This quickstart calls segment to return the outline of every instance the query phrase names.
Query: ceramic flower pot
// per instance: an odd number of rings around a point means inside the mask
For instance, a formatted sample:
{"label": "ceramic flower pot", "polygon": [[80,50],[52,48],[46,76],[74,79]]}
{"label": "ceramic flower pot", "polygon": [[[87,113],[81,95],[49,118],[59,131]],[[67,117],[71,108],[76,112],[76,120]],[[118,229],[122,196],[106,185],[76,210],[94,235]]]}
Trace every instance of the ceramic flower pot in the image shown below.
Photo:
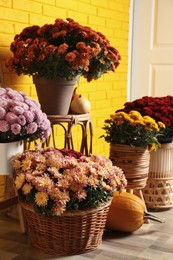
{"label": "ceramic flower pot", "polygon": [[13,173],[13,169],[12,165],[11,160],[14,155],[18,153],[22,153],[24,149],[24,145],[22,141],[16,141],[18,142],[1,143],[0,144],[1,164],[0,162],[0,175],[8,175]]}
{"label": "ceramic flower pot", "polygon": [[58,78],[50,80],[44,77],[33,76],[33,83],[35,84],[38,97],[39,101],[40,102],[42,111],[46,113],[48,115],[67,115],[69,111],[71,101],[75,84],[76,84],[78,77],[75,77],[72,81],[68,81],[62,78]]}

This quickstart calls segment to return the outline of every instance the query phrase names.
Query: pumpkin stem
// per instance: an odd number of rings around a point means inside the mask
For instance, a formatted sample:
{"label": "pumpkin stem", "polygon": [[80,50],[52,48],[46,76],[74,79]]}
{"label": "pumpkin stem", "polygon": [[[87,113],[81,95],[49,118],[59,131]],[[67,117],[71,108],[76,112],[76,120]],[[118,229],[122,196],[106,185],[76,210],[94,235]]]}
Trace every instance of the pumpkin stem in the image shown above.
{"label": "pumpkin stem", "polygon": [[165,221],[165,219],[161,218],[158,217],[154,215],[147,212],[144,212],[144,221],[145,219],[149,219],[162,223],[166,222]]}

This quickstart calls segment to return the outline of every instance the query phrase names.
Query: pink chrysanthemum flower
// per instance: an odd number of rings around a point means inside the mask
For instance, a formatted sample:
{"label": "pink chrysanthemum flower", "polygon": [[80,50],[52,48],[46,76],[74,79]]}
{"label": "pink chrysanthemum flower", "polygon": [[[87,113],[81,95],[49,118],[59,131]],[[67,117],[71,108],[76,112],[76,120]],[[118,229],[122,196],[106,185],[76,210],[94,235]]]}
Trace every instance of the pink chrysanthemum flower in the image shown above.
{"label": "pink chrysanthemum flower", "polygon": [[22,127],[18,124],[12,124],[11,126],[11,130],[13,134],[17,135],[20,134],[21,128]]}
{"label": "pink chrysanthemum flower", "polygon": [[26,126],[27,135],[28,134],[34,134],[32,133],[36,132],[38,125],[37,127],[37,123],[33,122],[29,124]]}
{"label": "pink chrysanthemum flower", "polygon": [[25,116],[21,115],[19,115],[18,118],[17,123],[21,125],[21,126],[25,126],[26,122]]}
{"label": "pink chrysanthemum flower", "polygon": [[43,191],[49,190],[54,186],[54,182],[50,179],[48,175],[45,174],[42,176],[35,177],[34,184],[36,188],[40,191],[40,190]]}
{"label": "pink chrysanthemum flower", "polygon": [[34,113],[28,110],[27,110],[22,114],[24,115],[27,122],[30,123],[34,121],[34,117],[35,117]]}
{"label": "pink chrysanthemum flower", "polygon": [[58,216],[62,215],[63,211],[64,213],[66,209],[65,205],[58,203],[60,204],[56,204],[52,209],[52,215],[54,216]]}
{"label": "pink chrysanthemum flower", "polygon": [[12,108],[12,112],[17,115],[22,115],[24,113],[24,109],[20,106],[15,106]]}
{"label": "pink chrysanthemum flower", "polygon": [[5,117],[6,121],[10,124],[13,124],[17,122],[18,116],[12,112],[7,112],[6,116]]}
{"label": "pink chrysanthemum flower", "polygon": [[0,119],[4,119],[6,112],[6,110],[2,107],[0,107]]}
{"label": "pink chrysanthemum flower", "polygon": [[8,131],[10,129],[10,125],[8,124],[9,123],[4,120],[0,120],[0,132],[4,132],[3,133]]}

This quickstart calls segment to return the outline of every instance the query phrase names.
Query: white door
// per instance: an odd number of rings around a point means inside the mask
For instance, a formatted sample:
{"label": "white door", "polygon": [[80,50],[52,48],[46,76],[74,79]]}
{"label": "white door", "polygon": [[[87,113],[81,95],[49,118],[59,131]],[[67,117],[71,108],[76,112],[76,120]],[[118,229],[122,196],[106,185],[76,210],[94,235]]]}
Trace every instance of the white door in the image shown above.
{"label": "white door", "polygon": [[129,54],[129,69],[128,100],[133,100],[146,95],[151,96],[160,96],[173,95],[173,0],[131,0],[131,32]]}

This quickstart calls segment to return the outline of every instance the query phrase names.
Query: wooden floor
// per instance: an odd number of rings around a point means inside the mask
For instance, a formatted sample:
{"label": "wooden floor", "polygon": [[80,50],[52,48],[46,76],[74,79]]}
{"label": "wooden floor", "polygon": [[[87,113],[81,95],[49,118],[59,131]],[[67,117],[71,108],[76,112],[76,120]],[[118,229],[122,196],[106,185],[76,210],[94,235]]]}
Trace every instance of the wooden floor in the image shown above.
{"label": "wooden floor", "polygon": [[94,251],[80,255],[75,256],[61,257],[45,254],[32,246],[27,234],[23,234],[20,232],[20,228],[18,220],[8,216],[6,212],[0,210],[0,260],[37,260],[52,259],[85,260],[89,259],[108,260],[114,259],[117,260],[134,260],[138,259],[167,260],[173,260],[173,207],[171,209],[153,212],[157,216],[165,218],[165,223],[160,223],[151,221],[149,224],[145,224],[137,231],[129,235],[116,232],[105,231],[102,244]]}

